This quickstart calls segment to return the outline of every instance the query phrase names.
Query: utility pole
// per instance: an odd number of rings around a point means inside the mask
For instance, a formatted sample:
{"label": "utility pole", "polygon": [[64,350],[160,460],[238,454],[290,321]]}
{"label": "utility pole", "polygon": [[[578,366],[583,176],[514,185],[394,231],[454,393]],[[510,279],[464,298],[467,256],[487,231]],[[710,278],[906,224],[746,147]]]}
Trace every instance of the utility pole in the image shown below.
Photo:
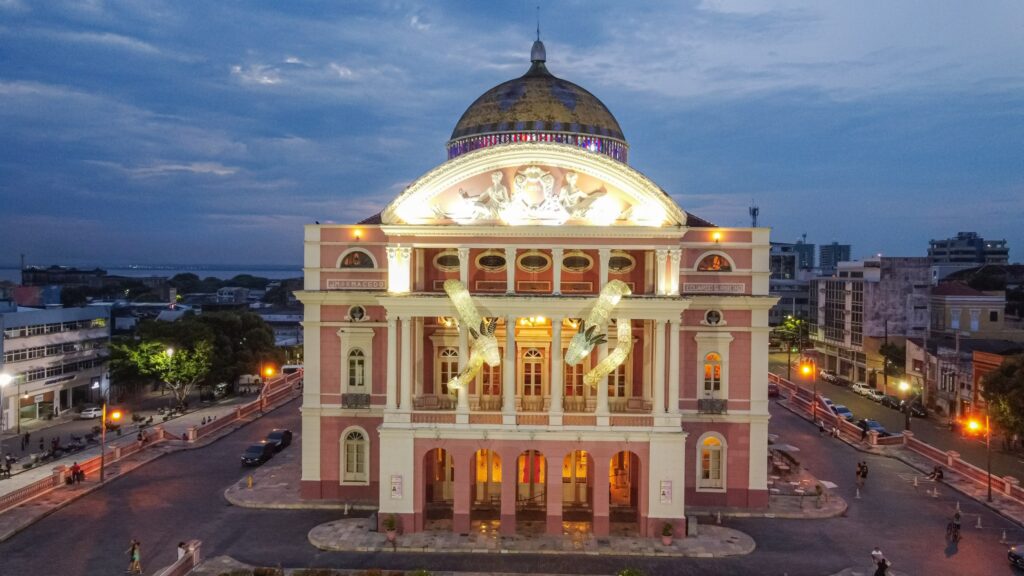
{"label": "utility pole", "polygon": [[962,416],[960,393],[959,371],[960,365],[960,338],[959,329],[954,332],[955,336],[955,352],[953,372],[954,376],[953,381],[953,387],[956,415],[958,422]]}
{"label": "utility pole", "polygon": [[[888,394],[888,357],[883,353],[883,383],[884,393]],[[888,322],[887,318],[884,322],[884,345],[887,351],[888,349],[889,340],[888,337]]]}

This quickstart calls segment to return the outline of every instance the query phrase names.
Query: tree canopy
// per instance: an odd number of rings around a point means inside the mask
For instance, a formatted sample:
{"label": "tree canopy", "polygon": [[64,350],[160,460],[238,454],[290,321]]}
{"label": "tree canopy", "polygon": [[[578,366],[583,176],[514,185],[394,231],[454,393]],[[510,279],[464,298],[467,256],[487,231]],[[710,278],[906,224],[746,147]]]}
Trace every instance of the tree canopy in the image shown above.
{"label": "tree canopy", "polygon": [[1004,431],[1020,434],[1024,434],[1024,353],[1007,359],[995,370],[984,377],[982,384],[982,395],[989,404],[989,415]]}

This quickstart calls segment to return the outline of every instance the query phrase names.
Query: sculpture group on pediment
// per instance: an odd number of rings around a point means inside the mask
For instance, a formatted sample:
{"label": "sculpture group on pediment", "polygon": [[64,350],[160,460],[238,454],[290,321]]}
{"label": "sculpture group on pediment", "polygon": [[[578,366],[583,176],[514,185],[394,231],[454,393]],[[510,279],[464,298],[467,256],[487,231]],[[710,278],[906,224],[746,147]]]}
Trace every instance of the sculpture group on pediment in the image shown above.
{"label": "sculpture group on pediment", "polygon": [[573,219],[587,219],[597,200],[607,195],[603,187],[587,193],[577,185],[578,173],[566,172],[562,186],[555,192],[555,176],[537,166],[530,166],[516,173],[513,179],[511,193],[503,182],[504,174],[498,170],[491,174],[492,185],[479,194],[473,195],[463,189],[458,190],[459,201],[446,209],[435,206],[434,213],[439,218],[452,220],[463,224],[500,221],[511,225],[533,223],[558,225]]}

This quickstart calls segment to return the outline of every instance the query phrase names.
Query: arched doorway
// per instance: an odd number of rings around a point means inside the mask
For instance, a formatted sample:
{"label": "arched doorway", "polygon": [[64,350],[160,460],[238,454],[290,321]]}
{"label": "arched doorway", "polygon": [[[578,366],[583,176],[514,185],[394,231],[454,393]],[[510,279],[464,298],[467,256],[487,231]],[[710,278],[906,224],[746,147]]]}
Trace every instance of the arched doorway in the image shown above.
{"label": "arched doorway", "polygon": [[641,483],[640,478],[640,459],[636,454],[630,451],[620,451],[611,458],[609,465],[609,518],[611,526],[611,533],[620,536],[634,536],[639,535],[639,491]]}
{"label": "arched doorway", "polygon": [[453,514],[454,492],[454,477],[455,469],[452,456],[447,450],[436,448],[426,452],[423,465],[425,490],[424,501],[424,530],[450,530]]}
{"label": "arched doorway", "polygon": [[[546,458],[537,450],[528,450],[521,453],[517,459],[516,474],[516,517],[517,523],[536,523],[541,528],[546,519],[546,491],[547,463]],[[521,530],[517,528],[517,532],[531,533],[526,526]]]}
{"label": "arched doorway", "polygon": [[491,449],[479,449],[473,454],[471,464],[473,472],[473,482],[471,486],[471,506],[470,515],[471,521],[496,521],[500,519],[502,467],[500,455]]}
{"label": "arched doorway", "polygon": [[584,523],[592,527],[593,517],[593,475],[592,456],[586,451],[577,449],[563,458],[562,477],[562,515],[564,523]]}

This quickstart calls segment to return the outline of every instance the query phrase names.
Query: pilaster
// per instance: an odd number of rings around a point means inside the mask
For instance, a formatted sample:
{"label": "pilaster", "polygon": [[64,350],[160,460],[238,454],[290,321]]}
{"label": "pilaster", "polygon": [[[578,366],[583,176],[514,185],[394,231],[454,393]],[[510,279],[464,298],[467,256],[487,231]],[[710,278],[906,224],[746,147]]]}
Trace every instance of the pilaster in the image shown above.
{"label": "pilaster", "polygon": [[671,415],[679,415],[680,388],[679,343],[680,320],[674,319],[669,321],[669,346],[667,354],[668,362],[668,403],[667,412]]}
{"label": "pilaster", "polygon": [[516,319],[513,315],[505,317],[506,337],[505,350],[502,366],[503,373],[502,384],[502,411],[504,424],[516,424],[515,400],[516,388],[515,366],[516,362],[516,348],[515,335]]}
{"label": "pilaster", "polygon": [[505,247],[506,265],[506,294],[512,294],[516,292],[515,283],[516,257],[516,247]]}
{"label": "pilaster", "polygon": [[563,255],[563,248],[552,248],[553,270],[553,294],[557,295],[561,294],[561,278]]}
{"label": "pilaster", "polygon": [[389,315],[387,319],[387,367],[386,390],[386,404],[385,409],[392,412],[396,411],[398,406],[397,399],[398,376],[397,339],[397,317]]}
{"label": "pilaster", "polygon": [[550,383],[550,400],[549,421],[552,426],[558,426],[562,425],[564,387],[563,382],[563,367],[564,363],[562,352],[562,317],[551,318],[552,328]]}

